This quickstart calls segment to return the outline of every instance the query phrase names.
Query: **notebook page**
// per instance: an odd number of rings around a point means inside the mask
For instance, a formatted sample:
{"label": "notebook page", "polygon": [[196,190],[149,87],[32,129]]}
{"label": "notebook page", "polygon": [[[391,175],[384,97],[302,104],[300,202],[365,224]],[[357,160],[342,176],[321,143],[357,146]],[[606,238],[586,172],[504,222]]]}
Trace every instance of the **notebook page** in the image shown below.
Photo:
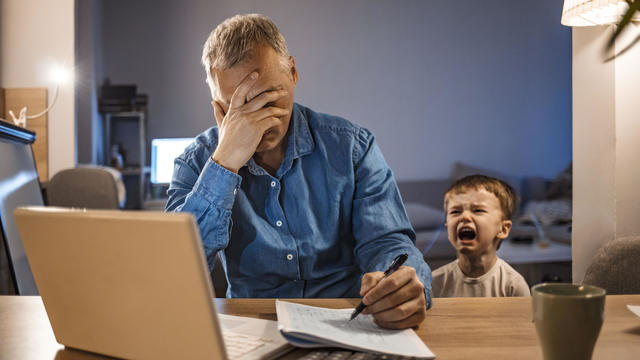
{"label": "notebook page", "polygon": [[278,316],[279,328],[283,333],[330,346],[343,345],[352,349],[400,355],[409,357],[434,358],[433,354],[412,329],[396,330],[382,329],[374,323],[372,315],[365,315],[361,314],[353,320],[349,321],[350,316],[353,309],[330,309],[299,304],[276,300],[276,308]]}

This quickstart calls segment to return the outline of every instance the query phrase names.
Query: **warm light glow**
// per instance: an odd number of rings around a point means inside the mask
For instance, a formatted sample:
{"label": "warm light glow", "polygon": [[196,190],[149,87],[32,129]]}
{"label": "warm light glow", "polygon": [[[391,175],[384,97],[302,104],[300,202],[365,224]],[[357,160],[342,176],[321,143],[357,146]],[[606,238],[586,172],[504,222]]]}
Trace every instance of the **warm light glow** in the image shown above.
{"label": "warm light glow", "polygon": [[50,71],[50,78],[52,82],[58,85],[62,85],[68,83],[72,77],[71,72],[69,69],[59,65],[54,65]]}
{"label": "warm light glow", "polygon": [[[589,26],[613,24],[619,23],[629,7],[628,3],[624,0],[565,0],[562,13],[561,24],[568,26]],[[632,21],[640,21],[640,11],[633,15]]]}

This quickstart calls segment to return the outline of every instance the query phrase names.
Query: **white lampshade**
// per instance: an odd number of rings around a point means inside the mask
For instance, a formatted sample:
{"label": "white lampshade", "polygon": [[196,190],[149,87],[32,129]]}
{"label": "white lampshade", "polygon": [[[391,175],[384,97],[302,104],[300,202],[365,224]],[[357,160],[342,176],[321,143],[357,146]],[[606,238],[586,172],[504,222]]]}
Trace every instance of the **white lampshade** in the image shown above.
{"label": "white lampshade", "polygon": [[[561,23],[566,26],[589,26],[619,23],[629,7],[628,3],[624,0],[565,0],[562,13]],[[636,12],[631,21],[640,21],[640,12]]]}

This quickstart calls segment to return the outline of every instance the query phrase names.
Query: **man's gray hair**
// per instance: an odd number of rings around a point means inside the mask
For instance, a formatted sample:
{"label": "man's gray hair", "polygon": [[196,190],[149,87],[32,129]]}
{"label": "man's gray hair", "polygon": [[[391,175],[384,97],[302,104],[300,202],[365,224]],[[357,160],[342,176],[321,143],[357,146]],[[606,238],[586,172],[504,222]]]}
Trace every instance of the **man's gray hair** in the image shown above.
{"label": "man's gray hair", "polygon": [[256,14],[247,14],[245,15],[237,15],[227,19],[216,27],[209,36],[203,47],[202,62],[208,79],[212,79],[211,72],[214,69],[226,70],[250,58],[253,54],[254,47],[259,44],[270,45],[281,58],[283,67],[291,66],[289,52],[284,38],[274,23],[264,15]]}

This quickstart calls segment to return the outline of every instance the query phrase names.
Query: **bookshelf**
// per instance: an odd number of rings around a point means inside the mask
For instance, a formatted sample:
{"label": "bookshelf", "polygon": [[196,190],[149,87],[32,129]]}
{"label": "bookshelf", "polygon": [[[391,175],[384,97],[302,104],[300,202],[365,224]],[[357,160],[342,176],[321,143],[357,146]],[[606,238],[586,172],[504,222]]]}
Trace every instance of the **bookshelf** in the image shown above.
{"label": "bookshelf", "polygon": [[[150,167],[146,166],[146,126],[146,110],[139,111],[120,111],[106,112],[102,114],[103,122],[103,165],[110,166],[116,168],[121,172],[127,195],[125,209],[143,209],[145,189]],[[119,156],[121,161],[116,160]]]}

